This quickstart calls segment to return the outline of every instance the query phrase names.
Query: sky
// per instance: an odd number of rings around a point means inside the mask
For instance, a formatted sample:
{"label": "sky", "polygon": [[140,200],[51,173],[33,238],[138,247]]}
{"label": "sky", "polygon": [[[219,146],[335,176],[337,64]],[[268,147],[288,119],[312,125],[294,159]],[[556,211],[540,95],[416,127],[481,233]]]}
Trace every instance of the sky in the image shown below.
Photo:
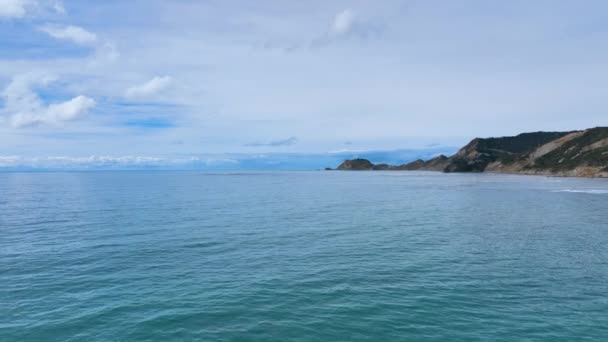
{"label": "sky", "polygon": [[390,0],[379,1],[197,0],[102,0],[0,0],[0,168],[96,168],[100,167],[239,168],[303,168],[331,166],[339,158],[365,155],[384,156],[380,162],[451,153],[474,137],[504,136],[530,131],[572,130],[608,125],[608,22],[606,1]]}

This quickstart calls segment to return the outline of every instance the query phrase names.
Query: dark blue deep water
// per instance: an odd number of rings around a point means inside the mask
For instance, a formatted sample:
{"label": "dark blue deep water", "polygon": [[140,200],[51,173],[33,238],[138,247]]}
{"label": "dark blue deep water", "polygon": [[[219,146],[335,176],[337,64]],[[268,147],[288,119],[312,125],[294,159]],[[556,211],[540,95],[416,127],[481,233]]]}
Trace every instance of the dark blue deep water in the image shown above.
{"label": "dark blue deep water", "polygon": [[159,172],[0,173],[0,341],[535,341],[608,341],[608,180],[513,176],[400,172],[301,172],[241,173]]}

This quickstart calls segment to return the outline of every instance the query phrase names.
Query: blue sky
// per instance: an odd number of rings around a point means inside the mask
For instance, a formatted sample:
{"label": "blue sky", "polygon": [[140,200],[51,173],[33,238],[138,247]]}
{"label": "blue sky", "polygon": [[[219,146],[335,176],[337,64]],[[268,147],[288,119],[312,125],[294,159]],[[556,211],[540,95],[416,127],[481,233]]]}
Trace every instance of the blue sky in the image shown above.
{"label": "blue sky", "polygon": [[[500,136],[540,130],[569,130],[607,125],[608,25],[605,19],[608,7],[605,1],[406,1],[314,1],[146,0],[120,1],[0,0],[0,167],[94,167],[104,160],[116,167],[179,165],[202,167],[241,168],[257,156],[268,156],[281,167],[324,167],[335,158],[377,151],[396,151],[379,161],[449,152],[476,136]],[[405,156],[402,150],[419,151]]]}

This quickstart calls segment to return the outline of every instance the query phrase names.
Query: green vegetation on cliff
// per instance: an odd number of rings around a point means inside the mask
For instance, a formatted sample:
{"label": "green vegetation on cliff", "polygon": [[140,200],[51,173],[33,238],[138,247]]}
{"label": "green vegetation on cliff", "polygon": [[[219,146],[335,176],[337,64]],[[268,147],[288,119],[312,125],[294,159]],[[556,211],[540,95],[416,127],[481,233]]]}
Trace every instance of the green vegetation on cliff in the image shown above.
{"label": "green vegetation on cliff", "polygon": [[603,128],[596,128],[588,130],[578,137],[564,143],[558,148],[535,160],[533,165],[528,168],[537,169],[546,169],[556,171],[572,170],[582,165],[592,167],[598,167],[604,171],[608,171],[608,127]]}
{"label": "green vegetation on cliff", "polygon": [[365,159],[357,158],[359,159],[348,160],[344,161],[341,165],[338,166],[337,170],[355,170],[359,171],[366,170],[372,170],[374,166],[369,160]]}
{"label": "green vegetation on cliff", "polygon": [[382,164],[375,165],[366,159],[346,160],[337,170],[429,170],[449,172],[496,172],[571,176],[608,177],[608,127],[598,127],[582,131],[558,132],[541,132],[525,133],[510,137],[488,138],[475,138],[451,157],[440,156],[427,161],[417,160],[410,163],[397,166]]}

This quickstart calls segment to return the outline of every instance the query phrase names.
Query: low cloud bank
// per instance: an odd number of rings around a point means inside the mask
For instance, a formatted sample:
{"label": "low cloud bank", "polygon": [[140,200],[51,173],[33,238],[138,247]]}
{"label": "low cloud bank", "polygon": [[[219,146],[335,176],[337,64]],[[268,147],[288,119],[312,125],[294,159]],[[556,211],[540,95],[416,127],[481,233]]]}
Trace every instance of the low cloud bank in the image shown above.
{"label": "low cloud bank", "polygon": [[289,138],[277,140],[272,140],[265,142],[255,142],[246,144],[243,146],[256,147],[269,147],[289,146],[297,144],[299,140],[298,139],[297,137],[289,137]]}
{"label": "low cloud bank", "polygon": [[215,154],[171,157],[161,156],[93,156],[80,157],[62,156],[38,157],[12,156],[0,156],[0,171],[86,170],[229,170],[309,170],[322,169],[326,167],[335,167],[346,159],[365,158],[377,163],[402,164],[418,159],[429,159],[440,154],[453,154],[458,148],[444,147],[418,150],[368,151],[344,151],[329,153],[277,153],[255,154]]}

